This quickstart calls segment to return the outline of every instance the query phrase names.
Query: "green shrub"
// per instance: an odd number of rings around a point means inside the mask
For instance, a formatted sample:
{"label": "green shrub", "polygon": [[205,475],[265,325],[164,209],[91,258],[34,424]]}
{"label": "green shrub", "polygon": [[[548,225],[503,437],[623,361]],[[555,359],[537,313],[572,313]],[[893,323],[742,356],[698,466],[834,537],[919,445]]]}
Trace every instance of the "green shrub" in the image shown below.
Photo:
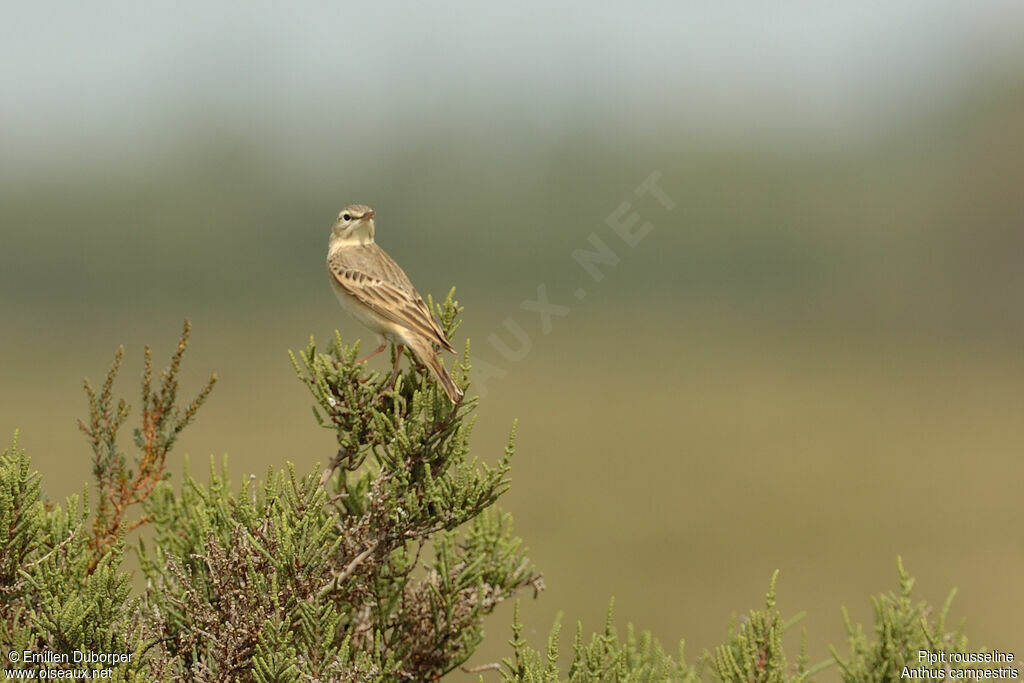
{"label": "green shrub", "polygon": [[[338,334],[323,352],[313,343],[291,358],[297,375],[313,395],[315,422],[336,434],[338,447],[325,468],[301,473],[292,462],[263,479],[231,487],[226,464],[211,463],[208,484],[187,475],[177,489],[166,480],[166,460],[179,435],[193,420],[216,382],[215,375],[192,401],[179,406],[177,378],[190,331],[187,321],[171,363],[154,382],[150,349],[146,348],[139,425],[133,432],[131,457],[122,448],[120,434],[131,408],[112,391],[124,355],[121,349],[98,392],[86,381],[90,417],[80,425],[91,447],[95,487],[56,506],[44,502],[40,479],[16,441],[0,455],[0,650],[52,655],[48,662],[3,659],[4,670],[51,668],[111,669],[115,681],[432,681],[463,666],[483,639],[482,621],[501,602],[528,590],[536,595],[544,586],[497,501],[508,488],[515,427],[495,466],[470,456],[469,443],[476,398],[455,405],[413,361],[395,382],[357,362],[358,345],[345,345]],[[724,644],[687,665],[682,642],[673,657],[648,633],[628,627],[624,638],[614,628],[610,606],[604,631],[587,637],[578,623],[570,656],[560,657],[560,625],[556,623],[543,653],[524,642],[517,607],[509,658],[477,669],[511,681],[807,681],[833,660],[809,667],[804,652],[790,665],[781,638],[796,620],[785,621],[775,607],[775,576],[764,607],[732,626]],[[945,632],[947,605],[938,613],[909,599],[912,581],[900,564],[900,593],[876,598],[875,642],[849,623],[850,653],[846,660],[833,650],[839,673],[846,681],[897,681],[902,667],[915,664],[918,649],[965,651],[966,637]],[[146,588],[137,596],[123,567],[127,533],[146,526],[148,539],[134,542]],[[435,311],[449,335],[456,327],[459,309],[451,294]],[[74,652],[115,653],[130,661],[74,663]],[[454,374],[461,387],[468,385],[468,346]]]}

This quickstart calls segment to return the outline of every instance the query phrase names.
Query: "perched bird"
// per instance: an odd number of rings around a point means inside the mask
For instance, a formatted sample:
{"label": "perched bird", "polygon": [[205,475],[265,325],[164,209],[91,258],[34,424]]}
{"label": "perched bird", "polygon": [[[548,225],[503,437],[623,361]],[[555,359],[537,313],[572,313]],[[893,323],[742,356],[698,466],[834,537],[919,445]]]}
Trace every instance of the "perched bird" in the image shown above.
{"label": "perched bird", "polygon": [[332,227],[327,258],[327,266],[331,284],[342,306],[357,320],[384,339],[381,343],[364,361],[383,351],[389,342],[398,345],[391,381],[395,380],[403,347],[409,347],[421,362],[431,369],[452,402],[459,403],[463,395],[435,351],[436,346],[454,353],[454,348],[401,267],[374,242],[374,210],[364,205],[350,205],[341,211]]}

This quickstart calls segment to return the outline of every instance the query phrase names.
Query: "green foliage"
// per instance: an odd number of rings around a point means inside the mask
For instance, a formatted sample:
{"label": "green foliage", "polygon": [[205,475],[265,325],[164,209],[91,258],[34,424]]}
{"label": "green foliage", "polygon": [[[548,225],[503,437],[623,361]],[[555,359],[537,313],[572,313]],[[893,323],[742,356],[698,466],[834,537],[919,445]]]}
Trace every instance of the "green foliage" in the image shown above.
{"label": "green foliage", "polygon": [[[314,680],[421,680],[441,676],[462,664],[482,640],[482,618],[523,587],[541,588],[540,579],[524,556],[521,541],[512,533],[511,518],[497,510],[494,503],[507,488],[513,441],[493,469],[468,456],[474,400],[454,406],[426,374],[413,365],[394,381],[356,361],[358,345],[347,346],[337,334],[324,354],[314,343],[291,359],[298,375],[314,396],[317,423],[334,431],[340,448],[325,471],[300,475],[291,463],[285,472],[269,472],[264,482],[246,481],[234,494],[225,465],[212,467],[207,485],[187,475],[179,491],[160,481],[143,503],[155,536],[151,547],[139,542],[139,558],[148,586],[141,609],[155,643],[149,657],[174,676],[190,680],[219,680],[242,677],[265,681]],[[449,334],[454,330],[459,309],[451,295],[436,311]]]}
{"label": "green foliage", "polygon": [[[505,682],[662,681],[699,681],[710,675],[711,680],[740,683],[761,682],[795,683],[815,680],[813,676],[837,663],[842,680],[852,683],[900,681],[906,678],[904,666],[916,671],[920,666],[919,651],[967,653],[967,641],[962,629],[947,633],[945,626],[953,592],[938,613],[926,602],[912,603],[910,594],[914,582],[898,560],[900,593],[883,595],[875,599],[875,642],[870,642],[861,625],[853,626],[844,607],[843,615],[849,633],[850,657],[845,660],[832,648],[833,658],[808,667],[805,637],[801,642],[801,652],[793,664],[788,664],[782,637],[804,617],[800,615],[785,621],[776,607],[776,572],[772,578],[763,610],[751,610],[738,626],[734,623],[724,644],[704,653],[693,668],[685,663],[684,643],[680,641],[677,659],[667,655],[659,643],[646,632],[637,637],[630,623],[625,640],[620,641],[613,624],[611,605],[603,633],[592,634],[585,647],[581,623],[577,625],[572,657],[565,677],[560,673],[559,622],[552,628],[544,654],[530,647],[523,638],[517,603],[513,625],[512,656],[502,661],[501,676]],[[967,664],[948,664],[949,669],[969,669]]]}
{"label": "green foliage", "polygon": [[620,682],[675,681],[686,683],[699,681],[699,672],[685,664],[683,642],[679,645],[678,661],[665,653],[660,644],[648,631],[637,636],[632,625],[628,624],[625,638],[620,640],[613,622],[614,600],[609,605],[604,631],[599,634],[593,634],[585,645],[582,624],[578,622],[573,647],[573,652],[566,679],[561,678],[559,671],[561,624],[557,621],[550,633],[544,655],[529,647],[523,639],[517,602],[513,623],[512,656],[503,660],[502,679],[508,683],[545,683],[565,680],[573,683],[589,681],[616,681]]}
{"label": "green foliage", "polygon": [[[189,331],[187,322],[170,365],[153,391],[150,351],[146,350],[140,427],[134,431],[137,451],[131,464],[116,439],[130,412],[126,401],[114,397],[113,386],[123,355],[120,350],[99,392],[86,383],[91,416],[82,425],[90,444],[99,502],[91,512],[84,496],[71,496],[62,507],[44,503],[40,479],[16,441],[0,455],[0,649],[73,656],[76,651],[131,655],[130,662],[112,667],[116,681],[255,681],[259,682],[436,680],[464,664],[482,640],[484,617],[505,599],[544,587],[496,500],[507,490],[515,427],[495,467],[471,458],[469,445],[475,398],[455,406],[414,359],[394,380],[357,362],[358,345],[345,345],[337,334],[324,353],[313,343],[291,358],[296,372],[313,396],[316,423],[335,432],[338,448],[326,469],[300,473],[294,465],[232,488],[226,465],[211,463],[207,484],[187,474],[177,490],[163,476],[167,454],[211,391],[214,379],[185,407],[176,406],[177,378]],[[764,606],[730,629],[726,642],[688,666],[682,644],[673,657],[647,632],[616,632],[611,605],[603,631],[586,638],[579,623],[563,675],[557,622],[542,654],[525,643],[517,605],[510,658],[479,670],[495,669],[504,681],[699,681],[706,674],[718,681],[808,681],[831,661],[809,668],[804,651],[789,665],[782,637],[796,620],[784,621],[775,606],[775,576]],[[876,598],[875,643],[844,614],[850,635],[850,658],[835,657],[844,681],[898,680],[902,667],[915,665],[918,649],[965,652],[964,633],[944,631],[950,601],[938,612],[909,598],[913,581],[900,565],[900,593]],[[126,533],[142,524],[151,527],[150,539],[135,546],[147,588],[135,597],[122,567]],[[436,312],[450,335],[460,310],[451,293]],[[464,388],[468,380],[468,346],[455,377]],[[57,664],[50,668],[111,668],[107,663]],[[2,667],[39,669],[38,663],[3,661]]]}
{"label": "green foliage", "polygon": [[705,656],[713,677],[719,681],[754,681],[768,683],[800,683],[807,680],[813,672],[831,663],[827,661],[811,670],[807,668],[806,655],[803,649],[792,671],[788,665],[783,646],[783,634],[802,618],[801,614],[785,623],[776,606],[776,583],[778,576],[777,570],[771,579],[764,610],[752,610],[740,625],[731,627],[727,642]]}
{"label": "green foliage", "polygon": [[[953,632],[946,631],[946,622],[955,591],[951,591],[939,612],[926,602],[913,603],[911,596],[914,580],[905,570],[900,557],[897,562],[899,578],[899,592],[880,595],[873,599],[875,616],[875,633],[877,641],[871,643],[860,625],[853,625],[845,608],[841,611],[849,636],[850,656],[844,660],[832,649],[844,682],[883,682],[903,680],[905,667],[915,670],[921,666],[919,651],[954,653],[967,653],[967,641],[962,624]],[[949,663],[950,669],[969,669],[969,664]]]}
{"label": "green foliage", "polygon": [[[133,619],[139,599],[130,597],[130,578],[119,568],[124,542],[116,543],[95,563],[88,532],[88,511],[77,496],[70,497],[63,508],[43,504],[38,473],[31,471],[29,458],[18,448],[16,435],[11,447],[0,454],[0,622],[0,646],[5,651],[48,653],[68,657],[73,663],[76,652],[130,653],[137,663],[143,646],[141,625]],[[117,669],[115,680],[131,680],[138,668],[130,663]],[[11,662],[4,656],[4,668],[37,669],[38,665],[22,662]],[[74,668],[105,669],[105,664],[77,663]]]}
{"label": "green foliage", "polygon": [[150,347],[145,347],[141,399],[141,426],[133,430],[134,444],[138,449],[133,468],[129,467],[127,458],[118,443],[118,433],[129,415],[130,408],[124,399],[114,400],[113,385],[123,360],[124,348],[117,349],[114,362],[99,393],[85,379],[84,388],[88,398],[90,418],[88,423],[79,420],[79,428],[86,435],[93,452],[93,471],[99,490],[99,499],[93,522],[93,549],[91,570],[107,550],[119,537],[146,521],[140,520],[124,525],[128,507],[144,502],[163,478],[166,457],[182,430],[193,421],[197,412],[212,391],[217,379],[214,374],[195,399],[183,408],[176,405],[178,388],[177,377],[190,332],[190,322],[186,320],[179,341],[168,368],[161,372],[159,387],[154,391],[152,387],[152,355]]}

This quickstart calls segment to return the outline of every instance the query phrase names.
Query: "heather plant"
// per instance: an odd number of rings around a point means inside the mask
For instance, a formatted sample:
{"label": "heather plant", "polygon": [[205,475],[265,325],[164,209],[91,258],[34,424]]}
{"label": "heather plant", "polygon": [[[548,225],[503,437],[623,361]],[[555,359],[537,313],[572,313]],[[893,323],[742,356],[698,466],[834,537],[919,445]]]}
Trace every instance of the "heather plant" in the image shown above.
{"label": "heather plant", "polygon": [[[723,644],[687,664],[682,643],[670,654],[649,632],[616,631],[611,606],[603,631],[586,636],[578,623],[570,652],[562,653],[560,622],[555,625],[542,652],[525,642],[517,607],[512,629],[511,654],[501,662],[464,669],[483,637],[484,618],[503,600],[541,592],[543,581],[497,501],[507,489],[515,444],[515,423],[504,451],[490,464],[470,454],[475,397],[455,405],[412,358],[394,380],[357,362],[359,343],[346,344],[337,333],[323,349],[314,340],[290,357],[297,376],[312,394],[314,423],[335,433],[337,450],[322,457],[324,465],[310,468],[290,462],[233,486],[226,461],[212,462],[205,482],[187,473],[176,487],[167,478],[167,462],[180,433],[192,423],[214,387],[216,375],[190,401],[180,402],[178,378],[190,331],[187,321],[167,368],[155,376],[150,348],[145,349],[138,424],[125,447],[122,431],[131,416],[131,406],[113,392],[124,354],[121,348],[99,389],[86,382],[89,416],[79,424],[90,447],[94,485],[58,505],[46,501],[39,476],[16,441],[0,455],[0,650],[20,655],[2,659],[4,672],[67,668],[105,670],[121,681],[433,681],[461,669],[503,681],[806,681],[831,664],[846,681],[893,681],[921,647],[965,651],[964,633],[944,630],[948,605],[938,612],[910,598],[912,581],[900,565],[900,593],[877,598],[874,640],[848,621],[850,655],[810,666],[803,650],[793,662],[786,658],[782,637],[797,620],[784,620],[775,606],[775,576],[764,607],[733,623]],[[449,337],[457,327],[460,309],[451,292],[441,305],[430,304]],[[137,555],[145,588],[134,591],[124,564],[126,549]],[[462,389],[469,385],[468,345],[453,374]],[[76,652],[104,653],[121,659],[68,664]]]}

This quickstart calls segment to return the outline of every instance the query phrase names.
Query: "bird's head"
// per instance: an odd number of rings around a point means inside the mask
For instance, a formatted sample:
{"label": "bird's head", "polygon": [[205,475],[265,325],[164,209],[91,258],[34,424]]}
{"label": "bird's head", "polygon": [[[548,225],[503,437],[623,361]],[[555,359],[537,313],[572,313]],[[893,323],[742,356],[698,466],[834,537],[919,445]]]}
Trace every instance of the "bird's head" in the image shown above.
{"label": "bird's head", "polygon": [[354,204],[348,206],[341,211],[332,227],[331,243],[339,241],[363,244],[373,242],[375,229],[374,220],[375,212],[369,206]]}

